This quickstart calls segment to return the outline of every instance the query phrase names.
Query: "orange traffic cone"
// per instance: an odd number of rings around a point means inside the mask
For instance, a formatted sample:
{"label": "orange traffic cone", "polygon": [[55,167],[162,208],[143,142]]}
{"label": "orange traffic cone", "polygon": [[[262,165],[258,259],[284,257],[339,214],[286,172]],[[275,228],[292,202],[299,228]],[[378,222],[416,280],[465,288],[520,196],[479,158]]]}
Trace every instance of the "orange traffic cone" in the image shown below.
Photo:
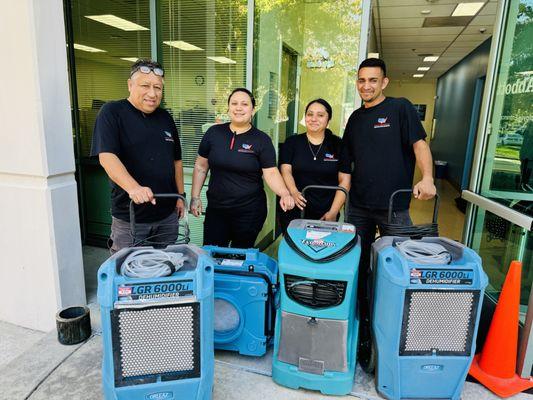
{"label": "orange traffic cone", "polygon": [[482,352],[475,357],[468,373],[500,397],[508,397],[533,387],[533,379],[522,379],[516,372],[516,362],[517,354],[520,289],[521,271],[522,263],[518,261],[513,261],[509,268],[489,330]]}

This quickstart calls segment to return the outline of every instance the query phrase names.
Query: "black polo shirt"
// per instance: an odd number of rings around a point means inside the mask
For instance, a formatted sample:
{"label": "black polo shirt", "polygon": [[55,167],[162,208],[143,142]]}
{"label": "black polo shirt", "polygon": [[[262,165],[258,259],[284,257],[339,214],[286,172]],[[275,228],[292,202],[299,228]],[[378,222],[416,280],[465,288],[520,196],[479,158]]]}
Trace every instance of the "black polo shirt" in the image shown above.
{"label": "black polo shirt", "polygon": [[[281,147],[280,154],[280,164],[289,164],[292,168],[292,174],[297,188],[300,192],[305,187],[309,185],[321,185],[338,186],[338,172],[350,173],[350,167],[349,162],[341,154],[342,142],[340,138],[328,132],[325,136],[322,145],[314,145],[309,142],[305,133],[292,136],[286,139]],[[304,193],[307,201],[306,210],[312,211],[323,214],[329,210],[333,201],[336,191],[310,189]]]}
{"label": "black polo shirt", "polygon": [[[121,160],[129,174],[142,186],[150,187],[153,193],[177,193],[174,162],[181,159],[181,148],[177,130],[173,120],[168,112],[160,108],[149,114],[144,113],[134,107],[127,99],[105,103],[97,115],[92,141],[91,157],[104,152],[113,153]],[[136,206],[136,222],[154,222],[164,219],[175,210],[176,199],[157,199],[156,205],[146,204]],[[111,181],[112,216],[129,222],[129,195],[115,183]]]}
{"label": "black polo shirt", "polygon": [[[413,148],[414,143],[425,138],[426,134],[416,111],[410,102],[404,98],[393,98],[387,97],[384,101],[373,107],[365,108],[364,106],[353,112],[348,121],[343,138],[344,147],[354,165],[351,178],[350,202],[352,206],[379,209],[387,209],[390,195],[396,190],[412,188],[414,169],[416,160]],[[409,208],[410,196],[401,196],[395,203],[394,210],[402,210]]]}
{"label": "black polo shirt", "polygon": [[244,206],[259,201],[264,201],[265,197],[263,186],[262,169],[276,167],[276,154],[271,140],[268,135],[254,127],[244,133],[236,135],[229,129],[229,123],[211,126],[203,137],[199,147],[198,154],[203,157],[208,159],[211,174],[207,194],[209,207],[220,208],[228,208]]}

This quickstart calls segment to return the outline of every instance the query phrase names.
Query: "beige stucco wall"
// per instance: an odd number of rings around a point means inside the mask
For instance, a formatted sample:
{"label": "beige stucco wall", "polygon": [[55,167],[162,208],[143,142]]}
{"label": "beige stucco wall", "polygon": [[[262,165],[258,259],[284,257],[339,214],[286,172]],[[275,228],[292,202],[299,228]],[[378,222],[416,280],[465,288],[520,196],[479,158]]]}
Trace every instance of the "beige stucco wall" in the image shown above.
{"label": "beige stucco wall", "polygon": [[[427,106],[425,119],[422,123],[427,134],[427,141],[430,143],[433,120],[436,89],[436,81],[429,83],[403,83],[399,81],[390,81],[385,91],[386,96],[395,97],[404,97],[411,101],[414,104],[426,104]],[[415,171],[414,182],[416,183],[421,177],[420,169],[416,168]]]}
{"label": "beige stucco wall", "polygon": [[0,36],[7,39],[0,41],[0,52],[9,60],[16,60],[16,68],[10,68],[4,73],[2,82],[3,90],[0,94],[0,208],[0,281],[3,289],[0,304],[0,320],[35,329],[47,331],[55,327],[55,312],[65,306],[85,303],[85,295],[79,223],[73,147],[62,1],[21,0],[13,2],[0,13]]}
{"label": "beige stucco wall", "polygon": [[411,101],[414,104],[427,104],[426,119],[422,122],[429,139],[431,131],[432,123],[433,119],[436,90],[436,81],[429,83],[403,83],[399,81],[391,81],[385,90],[386,96],[395,97],[404,97]]}

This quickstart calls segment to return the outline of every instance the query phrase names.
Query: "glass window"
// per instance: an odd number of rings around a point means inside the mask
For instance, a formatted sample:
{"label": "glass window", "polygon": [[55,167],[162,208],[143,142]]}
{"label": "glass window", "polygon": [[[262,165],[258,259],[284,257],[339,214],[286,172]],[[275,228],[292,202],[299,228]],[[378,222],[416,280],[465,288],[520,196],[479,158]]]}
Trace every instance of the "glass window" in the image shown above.
{"label": "glass window", "polygon": [[[333,109],[333,117],[328,126],[334,134],[341,136],[348,118],[355,107],[356,75],[361,22],[361,10],[359,1],[349,0],[331,0],[319,1],[297,0],[255,0],[254,48],[254,63],[253,88],[258,104],[255,120],[256,126],[270,136],[276,146],[284,142],[287,136],[305,132],[305,126],[301,123],[307,103],[318,98],[323,98],[329,102]],[[273,217],[276,209],[275,197],[270,193],[268,201],[269,214],[260,237],[276,230]]]}
{"label": "glass window", "polygon": [[[158,2],[158,49],[159,61],[165,66],[165,91],[162,105],[173,117],[181,137],[183,163],[185,170],[185,192],[190,193],[192,182],[192,171],[201,139],[208,128],[214,124],[227,121],[227,99],[233,88],[246,86],[247,26],[247,0],[167,0]],[[189,218],[191,237],[191,242],[199,245],[203,244],[203,216]],[[204,207],[207,205],[206,192],[208,181],[206,181],[201,194]]]}
{"label": "glass window", "polygon": [[[71,67],[75,72],[75,95],[75,136],[82,207],[82,224],[87,243],[103,244],[108,238],[111,220],[109,187],[107,176],[95,158],[89,158],[94,122],[100,107],[107,101],[127,98],[127,81],[131,64],[139,58],[156,58],[165,68],[165,85],[162,106],[170,112],[180,133],[185,171],[185,190],[190,193],[191,173],[200,140],[210,125],[227,120],[227,96],[233,88],[246,86],[246,55],[248,6],[246,0],[163,0],[159,1],[137,0],[128,3],[106,0],[72,0],[66,2],[66,12],[72,27],[67,33],[74,50],[74,57],[70,59]],[[202,218],[191,218],[191,242],[202,244]],[[205,187],[202,195],[205,203]]]}
{"label": "glass window", "polygon": [[489,286],[486,291],[488,295],[497,301],[511,261],[516,260],[522,260],[522,270],[521,293],[520,301],[522,314],[526,313],[533,277],[533,233],[498,216],[482,209],[478,209],[474,221],[474,239],[472,246],[483,259],[483,267],[489,278]]}
{"label": "glass window", "polygon": [[[213,124],[227,121],[227,97],[232,89],[246,86],[247,78],[249,5],[249,0],[135,0],[126,2],[114,0],[65,0],[67,20],[72,22],[68,33],[68,43],[74,47],[71,68],[75,73],[73,98],[77,156],[81,196],[82,223],[87,243],[107,240],[111,220],[109,188],[106,175],[96,160],[88,158],[96,114],[104,102],[128,97],[127,82],[130,66],[138,58],[156,58],[165,68],[165,85],[162,106],[171,113],[180,133],[185,171],[185,189],[190,194],[191,173],[200,140],[207,129]],[[286,136],[306,130],[300,123],[305,105],[312,99],[322,97],[330,102],[334,110],[330,128],[336,134],[341,135],[348,117],[355,106],[355,81],[361,20],[360,1],[256,0],[254,4],[253,89],[257,101],[255,125],[270,135],[276,147]],[[275,210],[275,196],[268,192],[269,216],[259,240],[266,239],[273,230]],[[202,218],[191,218],[191,242],[202,244]],[[202,195],[205,202],[205,186]]]}
{"label": "glass window", "polygon": [[305,107],[309,101],[321,97],[329,102],[333,109],[333,117],[330,123],[330,129],[336,134],[341,136],[348,118],[355,107],[356,74],[361,21],[360,2],[352,0],[333,1],[279,0],[256,0],[255,6],[254,65],[254,90],[259,105],[256,116],[256,125],[271,136],[275,142],[283,143],[287,135],[305,132],[305,126],[299,123],[303,117]]}
{"label": "glass window", "polygon": [[[73,35],[78,106],[80,129],[79,133],[82,143],[80,156],[84,158],[89,155],[93,128],[96,114],[101,106],[107,101],[125,98],[128,94],[126,82],[131,62],[125,58],[150,57],[150,37],[149,0],[137,1],[136,7],[127,8],[121,6],[116,2],[111,2],[88,0],[71,1]],[[128,23],[132,26],[121,25]]]}
{"label": "glass window", "polygon": [[[533,0],[510,0],[508,7],[496,76],[496,91],[492,100],[490,115],[490,134],[484,160],[480,194],[526,215],[533,216],[533,192],[531,172],[533,168],[533,112],[531,108],[533,97],[533,11]],[[487,293],[497,300],[511,260],[519,260],[523,262],[521,301],[523,311],[527,306],[532,283],[533,269],[532,250],[533,244],[531,232],[483,209],[477,208],[473,223],[473,233],[470,246],[482,256],[484,268],[489,277],[489,286]]]}
{"label": "glass window", "polygon": [[76,93],[72,93],[73,104],[78,106],[73,111],[75,126],[74,132],[78,180],[80,184],[80,197],[83,233],[87,243],[102,244],[106,242],[109,232],[111,219],[109,187],[106,174],[95,159],[89,158],[93,129],[97,113],[104,103],[111,100],[123,99],[128,96],[127,83],[131,63],[139,57],[149,58],[151,54],[151,40],[149,0],[137,0],[129,7],[125,7],[121,2],[101,0],[74,0],[65,2],[66,13],[71,23],[66,25],[72,28],[67,30],[68,44],[73,47],[73,57],[69,58],[71,71],[75,71],[75,83],[71,77],[71,88],[76,88]]}
{"label": "glass window", "polygon": [[227,97],[234,88],[246,85],[247,0],[208,1],[188,0],[159,1],[160,29],[160,60],[165,67],[166,74],[164,106],[174,117],[181,136],[184,166],[193,167],[200,141],[206,130],[215,123],[227,121]]}
{"label": "glass window", "polygon": [[509,10],[505,27],[505,32],[496,80],[497,89],[493,102],[490,120],[491,134],[485,161],[481,194],[532,216],[531,202],[533,198],[533,112],[531,106],[533,99],[533,22],[533,0],[509,1]]}

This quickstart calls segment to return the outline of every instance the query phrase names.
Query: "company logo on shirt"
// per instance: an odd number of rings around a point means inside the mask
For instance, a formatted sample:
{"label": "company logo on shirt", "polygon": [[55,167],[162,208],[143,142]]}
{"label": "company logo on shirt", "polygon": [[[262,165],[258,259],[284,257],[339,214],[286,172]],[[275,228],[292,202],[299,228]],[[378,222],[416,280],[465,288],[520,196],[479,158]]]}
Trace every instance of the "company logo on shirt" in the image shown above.
{"label": "company logo on shirt", "polygon": [[325,157],[323,161],[338,161],[338,160],[333,153],[325,153],[324,157]]}
{"label": "company logo on shirt", "polygon": [[174,142],[174,140],[171,133],[167,131],[163,131],[164,135],[164,137],[165,141],[172,142]]}
{"label": "company logo on shirt", "polygon": [[254,153],[253,149],[253,145],[252,144],[248,144],[244,143],[240,146],[242,147],[238,149],[238,152],[249,153]]}
{"label": "company logo on shirt", "polygon": [[388,118],[386,117],[381,117],[383,118],[378,118],[377,123],[378,124],[374,124],[374,128],[383,128],[390,127],[390,123],[386,122],[388,121]]}

